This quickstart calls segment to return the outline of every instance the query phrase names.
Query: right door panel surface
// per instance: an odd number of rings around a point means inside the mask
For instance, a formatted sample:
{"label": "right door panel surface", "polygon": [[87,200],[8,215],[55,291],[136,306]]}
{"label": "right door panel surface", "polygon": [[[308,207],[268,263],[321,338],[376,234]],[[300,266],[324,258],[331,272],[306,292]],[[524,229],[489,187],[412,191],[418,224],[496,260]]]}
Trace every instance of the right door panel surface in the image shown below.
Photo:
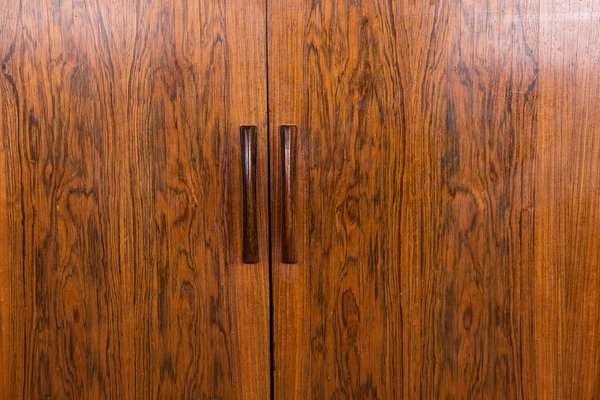
{"label": "right door panel surface", "polygon": [[[268,1],[268,27],[274,339],[274,394],[277,399],[522,398],[591,399],[600,397],[600,236],[593,232],[600,224],[600,120],[599,48],[593,38],[600,36],[597,2],[531,1],[339,1]],[[297,125],[297,150],[294,216],[293,236],[282,223],[282,214],[290,212],[283,189],[280,125]],[[294,239],[296,264],[282,263],[282,237]]]}

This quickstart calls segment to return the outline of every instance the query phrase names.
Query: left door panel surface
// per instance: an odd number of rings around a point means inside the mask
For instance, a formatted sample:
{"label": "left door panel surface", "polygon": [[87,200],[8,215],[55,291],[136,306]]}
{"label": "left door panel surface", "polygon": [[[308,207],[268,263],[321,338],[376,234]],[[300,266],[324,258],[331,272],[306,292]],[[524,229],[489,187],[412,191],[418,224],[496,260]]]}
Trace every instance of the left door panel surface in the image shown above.
{"label": "left door panel surface", "polygon": [[[265,18],[264,1],[169,0],[165,1],[83,0],[0,0],[0,398],[5,399],[71,398],[76,399],[232,398],[265,399],[269,397],[269,341],[268,242],[267,185]],[[259,264],[243,264],[240,125],[257,125],[257,196]]]}

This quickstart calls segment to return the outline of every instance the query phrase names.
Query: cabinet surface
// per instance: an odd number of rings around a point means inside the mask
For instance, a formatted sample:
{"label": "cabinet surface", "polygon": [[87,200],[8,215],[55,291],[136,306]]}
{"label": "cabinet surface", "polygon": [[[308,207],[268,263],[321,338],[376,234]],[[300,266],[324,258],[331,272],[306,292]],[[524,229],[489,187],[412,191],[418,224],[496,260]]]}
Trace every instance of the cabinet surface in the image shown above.
{"label": "cabinet surface", "polygon": [[[4,0],[0,2],[0,130],[0,399],[206,399],[229,398],[268,399],[270,393],[266,104],[265,5],[263,1],[170,0],[166,1],[110,1]],[[242,265],[242,173],[240,125],[257,125],[257,226],[259,239],[258,264]]]}
{"label": "cabinet surface", "polygon": [[445,1],[383,0],[0,0],[0,399],[600,399],[600,134],[600,3],[596,1],[533,0]]}
{"label": "cabinet surface", "polygon": [[[600,193],[600,44],[599,3],[595,1],[525,0],[502,1],[268,0],[268,62],[271,153],[272,249],[275,398],[320,399],[518,399],[600,399]],[[281,263],[280,146],[279,125],[298,125],[296,239],[297,265]]]}

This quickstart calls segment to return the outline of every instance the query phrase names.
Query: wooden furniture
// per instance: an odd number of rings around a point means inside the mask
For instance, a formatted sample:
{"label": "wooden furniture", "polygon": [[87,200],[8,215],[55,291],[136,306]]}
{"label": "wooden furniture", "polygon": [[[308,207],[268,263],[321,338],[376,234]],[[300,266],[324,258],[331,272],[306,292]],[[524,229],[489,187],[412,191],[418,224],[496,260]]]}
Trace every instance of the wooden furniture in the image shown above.
{"label": "wooden furniture", "polygon": [[0,0],[0,399],[600,399],[600,128],[600,23],[600,5],[595,0],[491,0],[487,1],[335,0]]}

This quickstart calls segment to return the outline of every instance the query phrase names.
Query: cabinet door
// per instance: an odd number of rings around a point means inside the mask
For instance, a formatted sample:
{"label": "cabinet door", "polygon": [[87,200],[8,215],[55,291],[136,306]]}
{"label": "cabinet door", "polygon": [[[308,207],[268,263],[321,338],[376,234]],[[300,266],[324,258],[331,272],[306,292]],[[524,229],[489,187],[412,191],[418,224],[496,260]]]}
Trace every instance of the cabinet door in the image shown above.
{"label": "cabinet door", "polygon": [[[268,241],[267,176],[265,16],[265,1],[169,0],[165,1],[79,0],[2,0],[0,8],[0,130],[0,399],[132,399],[269,398]],[[246,148],[253,164],[246,164],[248,173],[256,180],[256,199],[246,199],[256,213],[255,237],[259,238],[252,265],[242,263],[243,191],[240,125],[256,125],[256,151]]]}
{"label": "cabinet door", "polygon": [[[274,360],[274,398],[321,399],[597,398],[600,394],[600,240],[597,230],[600,223],[600,89],[598,2],[533,1],[444,1],[268,0],[269,89],[271,149]],[[296,125],[281,133],[280,125]]]}

